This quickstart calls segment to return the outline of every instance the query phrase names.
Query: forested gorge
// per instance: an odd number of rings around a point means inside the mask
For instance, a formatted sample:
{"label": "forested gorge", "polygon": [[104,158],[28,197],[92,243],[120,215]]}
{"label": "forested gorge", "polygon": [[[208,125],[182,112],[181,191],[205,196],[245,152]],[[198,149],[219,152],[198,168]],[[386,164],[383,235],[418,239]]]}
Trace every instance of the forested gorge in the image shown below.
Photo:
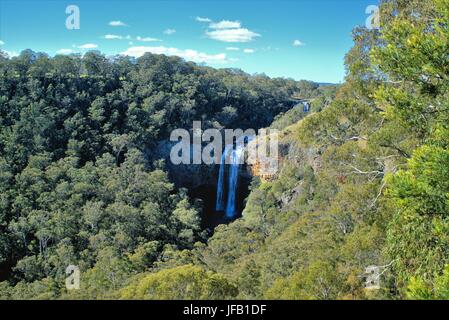
{"label": "forested gorge", "polygon": [[196,241],[204,241],[207,234],[200,229],[199,205],[187,196],[187,190],[176,188],[169,178],[162,160],[154,159],[153,151],[158,142],[169,137],[172,130],[178,128],[191,129],[193,120],[203,120],[203,126],[217,129],[259,127],[268,126],[277,115],[292,108],[291,95],[300,93],[310,95],[319,87],[313,83],[269,78],[263,75],[250,76],[238,70],[216,70],[185,62],[179,58],[148,54],[136,60],[128,57],[106,57],[97,52],[90,52],[81,57],[76,55],[51,57],[27,49],[17,57],[0,56],[0,118],[1,214],[0,265],[3,294],[9,295],[9,286],[15,286],[11,297],[58,297],[65,284],[66,266],[78,265],[83,273],[83,283],[89,287],[81,293],[86,297],[95,298],[121,286],[131,275],[148,269],[164,255],[176,250],[191,249]]}
{"label": "forested gorge", "polygon": [[[311,82],[269,78],[227,69],[217,70],[188,63],[178,58],[147,54],[136,60],[125,57],[108,58],[98,53],[52,57],[26,50],[16,58],[0,57],[0,282],[0,298],[13,299],[315,299],[449,299],[449,67],[449,0],[384,0],[381,6],[381,30],[354,29],[354,46],[346,56],[347,77],[341,86],[319,86]],[[254,176],[242,218],[218,226],[211,237],[200,226],[201,203],[189,198],[187,189],[177,188],[170,179],[164,162],[152,159],[152,149],[175,128],[191,128],[193,120],[202,120],[205,128],[260,128],[269,126],[281,130],[280,172],[271,178]],[[66,266],[75,264],[81,268],[81,290],[65,290]],[[371,265],[381,268],[380,289],[367,289],[365,269]],[[292,97],[310,98],[312,110],[307,114],[292,105]]]}

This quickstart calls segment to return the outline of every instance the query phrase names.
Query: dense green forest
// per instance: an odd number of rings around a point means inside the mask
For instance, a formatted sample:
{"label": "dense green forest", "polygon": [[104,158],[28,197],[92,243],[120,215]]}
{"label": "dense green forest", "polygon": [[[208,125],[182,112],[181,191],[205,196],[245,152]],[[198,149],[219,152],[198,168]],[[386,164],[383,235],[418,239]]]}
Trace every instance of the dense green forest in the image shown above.
{"label": "dense green forest", "polygon": [[[207,68],[172,57],[148,54],[136,60],[126,57],[107,58],[99,53],[52,57],[27,50],[15,58],[0,55],[0,298],[11,299],[442,299],[449,297],[449,0],[384,0],[381,6],[381,29],[356,28],[353,33],[354,46],[346,56],[347,77],[341,86],[320,86],[311,82],[244,74],[240,70]],[[201,228],[201,203],[190,198],[187,190],[173,185],[163,160],[154,159],[152,152],[159,141],[166,139],[174,128],[191,128],[193,120],[202,120],[206,128],[275,128],[281,130],[280,172],[268,178],[254,175],[242,217],[230,223],[217,226],[212,235]],[[78,265],[81,271],[81,289],[68,291],[65,286],[67,265]],[[366,289],[365,268],[376,265],[382,269],[380,289]],[[305,113],[291,101],[293,96],[311,100],[311,113]]]}

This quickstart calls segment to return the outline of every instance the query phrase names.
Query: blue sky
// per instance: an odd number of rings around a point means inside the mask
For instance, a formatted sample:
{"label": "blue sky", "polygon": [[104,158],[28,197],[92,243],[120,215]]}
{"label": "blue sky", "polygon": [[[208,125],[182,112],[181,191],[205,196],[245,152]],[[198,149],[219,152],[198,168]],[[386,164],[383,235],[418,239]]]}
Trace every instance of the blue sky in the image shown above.
{"label": "blue sky", "polygon": [[[116,54],[140,55],[147,51],[181,56],[186,59],[220,68],[236,67],[250,73],[264,73],[268,75],[335,83],[342,81],[344,76],[343,57],[352,45],[351,30],[357,25],[364,25],[368,15],[364,12],[368,5],[377,4],[378,0],[185,0],[144,1],[140,0],[119,1],[115,0],[73,0],[69,1],[57,0],[40,1],[10,0],[0,0],[0,49],[15,54],[26,48],[54,55],[58,53],[84,52],[94,49],[109,55]],[[80,11],[80,28],[76,30],[66,29],[67,5],[76,5]]]}

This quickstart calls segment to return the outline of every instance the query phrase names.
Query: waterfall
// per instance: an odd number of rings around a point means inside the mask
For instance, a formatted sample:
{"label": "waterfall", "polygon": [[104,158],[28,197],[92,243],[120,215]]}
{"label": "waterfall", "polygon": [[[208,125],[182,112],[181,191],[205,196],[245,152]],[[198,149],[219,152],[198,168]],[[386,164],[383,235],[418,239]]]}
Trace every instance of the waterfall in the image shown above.
{"label": "waterfall", "polygon": [[310,104],[308,102],[304,101],[303,104],[304,108],[303,109],[304,112],[309,112],[310,108]]}
{"label": "waterfall", "polygon": [[[233,218],[236,213],[236,207],[238,183],[240,165],[245,148],[244,139],[247,138],[247,142],[251,141],[254,137],[246,137],[244,136],[237,139],[236,147],[234,150],[234,145],[232,144],[226,146],[221,158],[218,180],[217,188],[216,211],[225,211],[225,213],[228,218]],[[228,177],[227,199],[225,207],[225,170],[226,160],[229,156],[230,166]]]}
{"label": "waterfall", "polygon": [[226,208],[226,216],[229,218],[233,218],[236,213],[236,194],[238,187],[238,182],[240,162],[241,157],[243,154],[243,147],[238,147],[237,150],[233,150],[231,156],[231,166],[229,175],[229,179],[228,196]]}
{"label": "waterfall", "polygon": [[233,145],[230,145],[226,146],[224,151],[221,157],[221,161],[220,165],[218,181],[217,188],[216,209],[216,211],[223,211],[225,210],[224,203],[224,181],[225,167],[226,159],[227,155],[229,152],[233,147]]}

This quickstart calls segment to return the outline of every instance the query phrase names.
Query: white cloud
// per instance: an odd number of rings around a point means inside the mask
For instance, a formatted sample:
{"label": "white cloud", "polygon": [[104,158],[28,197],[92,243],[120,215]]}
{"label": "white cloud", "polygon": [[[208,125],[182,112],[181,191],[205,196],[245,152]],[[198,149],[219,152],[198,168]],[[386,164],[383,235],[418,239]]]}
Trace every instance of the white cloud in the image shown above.
{"label": "white cloud", "polygon": [[155,38],[147,37],[143,37],[137,36],[136,39],[137,41],[148,42],[158,42],[162,41],[162,40]]}
{"label": "white cloud", "polygon": [[121,21],[117,20],[115,21],[111,21],[110,20],[109,25],[114,27],[127,26],[127,24]]}
{"label": "white cloud", "polygon": [[294,40],[292,44],[295,48],[296,47],[303,46],[305,44],[299,40]]}
{"label": "white cloud", "polygon": [[78,48],[83,49],[93,49],[98,47],[98,45],[90,43],[86,43],[88,44],[85,44],[78,46]]}
{"label": "white cloud", "polygon": [[118,35],[108,34],[104,36],[104,38],[110,40],[119,39],[123,39],[123,37]]}
{"label": "white cloud", "polygon": [[104,36],[104,38],[110,40],[119,39],[134,40],[144,42],[150,42],[163,41],[161,40],[156,38],[148,37],[144,37],[138,36],[134,39],[129,35],[125,36],[125,37],[117,35],[112,34],[108,34]]}
{"label": "white cloud", "polygon": [[242,27],[241,23],[238,21],[223,20],[219,22],[211,22],[209,25],[209,30],[206,31],[206,35],[210,38],[216,40],[226,42],[247,42],[251,41],[255,38],[261,35],[257,33]]}
{"label": "white cloud", "polygon": [[15,57],[19,56],[19,53],[15,51],[5,51],[7,50],[3,51],[10,57],[13,58],[11,57]]}
{"label": "white cloud", "polygon": [[239,28],[241,27],[241,23],[237,21],[222,20],[222,21],[215,23],[214,22],[210,23],[209,28],[216,29],[230,29]]}
{"label": "white cloud", "polygon": [[166,29],[164,32],[164,34],[171,35],[177,32],[176,31],[175,29],[168,28],[170,29]]}
{"label": "white cloud", "polygon": [[236,29],[222,29],[210,31],[206,31],[206,35],[210,38],[216,40],[226,42],[249,42],[260,36],[260,34],[258,34],[245,28],[238,28]]}
{"label": "white cloud", "polygon": [[226,50],[231,51],[238,51],[241,49],[237,47],[227,47]]}
{"label": "white cloud", "polygon": [[196,21],[200,22],[204,22],[208,23],[213,21],[212,20],[208,18],[198,17],[198,15],[195,19]]}
{"label": "white cloud", "polygon": [[249,49],[244,49],[243,52],[246,53],[251,54],[249,53],[253,53],[256,51],[253,49],[251,49],[247,48]]}
{"label": "white cloud", "polygon": [[60,49],[56,51],[56,54],[66,55],[74,53],[75,52],[71,49]]}
{"label": "white cloud", "polygon": [[0,41],[0,45],[4,45],[5,44],[1,39]]}
{"label": "white cloud", "polygon": [[139,57],[148,52],[155,54],[162,54],[170,56],[178,56],[183,58],[186,60],[195,62],[200,63],[227,63],[226,54],[222,53],[213,55],[208,54],[189,49],[184,50],[176,48],[170,48],[162,46],[155,47],[137,46],[128,48],[125,52],[120,53],[123,55],[126,55],[135,57]]}

